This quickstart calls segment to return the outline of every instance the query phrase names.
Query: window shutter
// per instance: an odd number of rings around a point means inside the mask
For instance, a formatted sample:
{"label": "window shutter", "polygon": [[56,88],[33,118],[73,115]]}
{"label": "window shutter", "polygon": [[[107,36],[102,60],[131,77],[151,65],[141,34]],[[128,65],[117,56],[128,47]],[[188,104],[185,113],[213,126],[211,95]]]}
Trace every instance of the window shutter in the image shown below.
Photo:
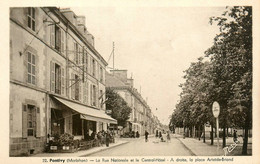
{"label": "window shutter", "polygon": [[99,65],[97,61],[96,66],[96,77],[98,81],[100,81],[99,72]]}
{"label": "window shutter", "polygon": [[[75,77],[73,73],[71,73],[71,84],[72,86],[71,86],[71,97],[72,99],[75,99]],[[73,85],[72,85],[73,84]]]}
{"label": "window shutter", "polygon": [[61,31],[61,53],[64,54],[65,46],[65,33],[62,29]]}
{"label": "window shutter", "polygon": [[51,25],[50,28],[50,45],[53,47],[55,47],[55,25]]}
{"label": "window shutter", "polygon": [[83,102],[82,101],[82,81],[81,80],[77,83],[79,83],[79,101]]}
{"label": "window shutter", "polygon": [[51,92],[55,92],[55,63],[51,61],[50,64],[50,88]]}
{"label": "window shutter", "polygon": [[93,89],[91,83],[90,86],[90,104],[93,105]]}
{"label": "window shutter", "polygon": [[87,103],[86,100],[86,80],[83,84],[83,103],[86,104]]}
{"label": "window shutter", "polygon": [[27,115],[27,105],[26,104],[22,104],[22,136],[23,138],[27,138],[28,134],[27,133],[27,122],[28,124]]}
{"label": "window shutter", "polygon": [[80,67],[83,62],[81,61],[83,61],[82,58],[82,54],[80,46],[78,46],[78,53],[79,59],[78,59]]}
{"label": "window shutter", "polygon": [[96,103],[96,107],[100,106],[99,105],[98,96],[99,98],[98,94],[99,96],[98,92],[99,92],[97,85],[96,87],[96,101],[95,99]]}
{"label": "window shutter", "polygon": [[92,67],[93,63],[92,58],[91,56],[89,62],[90,63],[89,68],[90,68],[90,72],[89,72],[91,75],[92,77],[93,73],[93,65]]}
{"label": "window shutter", "polygon": [[74,56],[74,62],[77,63],[76,59],[77,61],[77,55],[76,42],[74,42],[74,52],[73,50]]}
{"label": "window shutter", "polygon": [[89,85],[87,80],[86,83],[86,102],[89,106]]}
{"label": "window shutter", "polygon": [[85,51],[85,55],[84,53],[85,57],[85,70],[87,74],[88,71],[88,57],[86,49]]}
{"label": "window shutter", "polygon": [[60,27],[59,29],[56,25],[57,30],[56,35],[56,49],[59,51],[61,51],[61,32]]}
{"label": "window shutter", "polygon": [[61,94],[64,95],[65,93],[65,80],[64,75],[65,77],[65,71],[63,67],[61,69]]}
{"label": "window shutter", "polygon": [[40,113],[40,109],[38,106],[36,109],[36,137],[41,137],[41,126]]}

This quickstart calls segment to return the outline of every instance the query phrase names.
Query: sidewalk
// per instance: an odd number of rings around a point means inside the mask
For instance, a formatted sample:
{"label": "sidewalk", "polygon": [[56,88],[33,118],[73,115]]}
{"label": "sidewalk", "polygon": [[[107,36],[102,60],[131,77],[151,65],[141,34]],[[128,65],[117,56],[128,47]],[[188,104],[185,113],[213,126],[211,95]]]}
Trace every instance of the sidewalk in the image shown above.
{"label": "sidewalk", "polygon": [[96,147],[86,150],[82,150],[72,153],[43,153],[30,156],[32,157],[80,157],[87,156],[91,154],[106,150],[121,145],[128,143],[129,141],[118,139],[120,138],[116,138],[116,143],[110,143],[109,147],[107,147],[104,145],[100,147]]}
{"label": "sidewalk", "polygon": [[[215,138],[214,143],[214,145],[210,145],[210,140],[206,140],[206,143],[203,143],[203,139],[202,137],[200,141],[196,138],[187,138],[183,139],[183,136],[178,134],[175,134],[174,137],[175,137],[182,142],[183,145],[190,151],[192,155],[199,156],[223,156],[224,154],[224,152],[222,148],[222,139],[219,140],[219,149],[217,149],[217,141]],[[242,143],[240,143],[233,151],[228,154],[228,156],[230,156],[241,155],[242,151]],[[252,140],[250,137],[248,147],[248,154],[252,154]],[[233,141],[232,137],[228,137],[226,141],[227,144],[226,145],[228,146],[233,143]],[[241,140],[240,138],[240,142],[242,142]]]}

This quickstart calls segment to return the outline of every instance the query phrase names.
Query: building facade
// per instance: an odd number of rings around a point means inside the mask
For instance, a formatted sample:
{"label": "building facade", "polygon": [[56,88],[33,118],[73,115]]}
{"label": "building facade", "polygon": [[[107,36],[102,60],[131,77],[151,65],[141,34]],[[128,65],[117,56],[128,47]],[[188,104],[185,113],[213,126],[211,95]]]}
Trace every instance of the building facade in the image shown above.
{"label": "building facade", "polygon": [[151,109],[138,91],[134,88],[133,84],[134,80],[131,78],[127,78],[127,70],[111,70],[110,73],[106,72],[106,87],[110,87],[124,99],[132,110],[129,120],[127,121],[127,125],[123,130],[124,133],[130,132],[132,131],[137,132],[138,130],[139,134],[144,135],[145,131],[145,130],[149,132],[149,134],[151,134],[155,133],[155,122]]}
{"label": "building facade", "polygon": [[60,9],[53,7],[41,7],[33,8],[30,7],[26,8],[10,8],[10,107],[9,111],[10,115],[10,156],[28,155],[43,152],[46,144],[54,135],[66,133],[73,134],[75,139],[84,139],[89,133],[107,129],[109,123],[117,123],[114,119],[105,114],[105,104],[101,101],[105,100],[105,69],[107,63],[94,47],[94,38],[87,30],[84,16],[77,16],[74,12],[69,9]]}

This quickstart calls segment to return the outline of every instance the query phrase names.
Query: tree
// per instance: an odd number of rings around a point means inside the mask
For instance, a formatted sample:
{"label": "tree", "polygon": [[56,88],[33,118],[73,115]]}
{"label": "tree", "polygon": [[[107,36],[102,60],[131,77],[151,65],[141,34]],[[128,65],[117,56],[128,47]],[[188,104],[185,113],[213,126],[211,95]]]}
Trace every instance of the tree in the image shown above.
{"label": "tree", "polygon": [[[212,17],[210,20],[211,23],[216,22],[221,32],[215,37],[213,46],[206,51],[207,56],[210,56],[214,69],[215,87],[216,85],[215,96],[220,103],[222,112],[221,110],[220,121],[223,125],[224,130],[228,122],[232,122],[233,125],[239,126],[244,123],[245,133],[245,139],[243,145],[243,155],[247,154],[246,150],[247,146],[248,130],[251,126],[252,94],[252,61],[252,7],[244,7],[240,6],[240,7],[227,8],[227,11],[220,17]],[[233,115],[235,112],[238,119],[235,119]],[[225,138],[223,138],[223,146],[225,146]],[[249,79],[244,85],[242,83]]]}
{"label": "tree", "polygon": [[132,110],[127,104],[123,98],[119,95],[111,88],[106,88],[106,95],[107,99],[106,104],[106,110],[112,110],[112,115],[110,116],[118,121],[118,125],[121,126],[126,127],[126,123],[130,116],[130,114],[132,111]]}
{"label": "tree", "polygon": [[223,129],[223,147],[226,147],[226,132],[225,128],[232,127],[241,127],[245,129],[245,133],[242,154],[247,154],[248,131],[252,126],[252,7],[233,7],[226,10],[221,17],[214,17],[210,18],[210,23],[217,22],[220,32],[214,39],[214,44],[205,52],[207,61],[203,62],[203,58],[199,58],[197,62],[191,64],[189,68],[185,72],[184,80],[186,79],[185,83],[180,85],[182,91],[179,102],[176,106],[176,109],[172,115],[171,121],[176,121],[176,123],[172,122],[172,124],[180,124],[181,120],[189,120],[184,124],[198,124],[198,126],[210,120],[212,126],[214,123],[214,118],[211,111],[211,106],[214,101],[218,101],[220,105],[221,109],[219,117],[220,125]]}

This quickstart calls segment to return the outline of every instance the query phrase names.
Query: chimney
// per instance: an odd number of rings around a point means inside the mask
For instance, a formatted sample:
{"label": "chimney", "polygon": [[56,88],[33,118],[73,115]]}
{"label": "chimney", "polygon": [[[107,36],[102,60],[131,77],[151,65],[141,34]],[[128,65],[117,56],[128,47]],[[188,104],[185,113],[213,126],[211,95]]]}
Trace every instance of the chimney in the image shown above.
{"label": "chimney", "polygon": [[60,12],[73,24],[76,28],[77,24],[77,17],[73,11],[69,8],[62,8],[64,9],[60,9]]}

